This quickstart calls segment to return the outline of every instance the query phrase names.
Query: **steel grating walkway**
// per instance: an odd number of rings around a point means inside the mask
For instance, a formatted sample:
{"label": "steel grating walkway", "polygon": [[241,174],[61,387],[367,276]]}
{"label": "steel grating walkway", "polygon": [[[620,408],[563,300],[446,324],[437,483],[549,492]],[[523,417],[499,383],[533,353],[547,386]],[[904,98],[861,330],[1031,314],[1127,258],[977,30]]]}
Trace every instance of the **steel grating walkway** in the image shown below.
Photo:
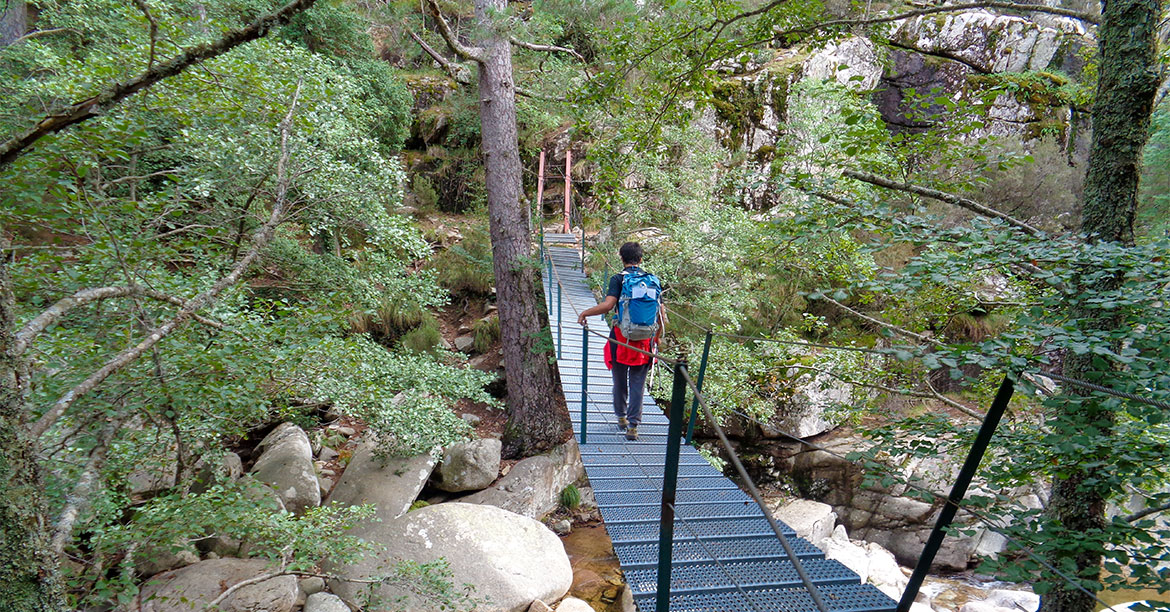
{"label": "steel grating walkway", "polygon": [[[818,612],[767,521],[752,499],[701,457],[691,445],[681,448],[672,557],[670,610],[674,612]],[[581,456],[605,524],[639,612],[655,612],[661,496],[668,420],[647,392],[638,442],[628,442],[617,430],[612,408],[612,379],[602,359],[603,339],[591,333],[588,338],[587,444],[580,444]],[[544,242],[556,272],[549,278],[547,263],[542,271],[554,345],[561,349],[558,362],[563,390],[578,442],[581,434],[582,356],[583,332],[576,322],[576,313],[598,303],[585,282],[577,239],[571,234],[544,234]],[[873,586],[859,584],[859,577],[839,562],[825,559],[821,551],[783,526],[794,549],[831,612],[894,612],[897,603]],[[605,323],[600,315],[589,320],[591,330],[605,330]],[[558,304],[557,278],[563,286]]]}

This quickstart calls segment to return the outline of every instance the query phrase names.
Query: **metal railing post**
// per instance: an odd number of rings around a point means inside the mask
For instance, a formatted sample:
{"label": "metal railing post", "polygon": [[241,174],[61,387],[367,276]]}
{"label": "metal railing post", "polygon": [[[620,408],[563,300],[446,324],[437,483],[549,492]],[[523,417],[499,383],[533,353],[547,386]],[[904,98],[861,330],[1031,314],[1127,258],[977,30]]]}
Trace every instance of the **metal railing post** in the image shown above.
{"label": "metal railing post", "polygon": [[[711,330],[707,330],[705,338],[703,351],[701,359],[700,366],[696,381],[696,389],[700,394],[702,390],[704,376],[708,361],[708,357],[713,335]],[[699,404],[699,398],[697,393],[691,405],[691,410],[685,439],[688,444],[692,442],[693,438]]]}
{"label": "metal railing post", "polygon": [[550,317],[552,313],[552,295],[553,285],[551,254],[546,252],[546,273],[545,277],[548,283],[548,293],[546,301]]}
{"label": "metal railing post", "polygon": [[948,501],[942,508],[938,518],[899,602],[897,608],[897,612],[907,612],[915,600],[923,581],[946,534],[946,529],[953,519],[972,479],[984,455],[996,428],[1014,392],[1014,384],[1009,375],[1006,375],[984,420],[948,497]]}
{"label": "metal railing post", "polygon": [[584,445],[587,441],[587,405],[588,371],[589,366],[588,357],[588,341],[589,331],[587,326],[582,328],[582,372],[581,395],[581,428],[580,443]]}
{"label": "metal railing post", "polygon": [[563,329],[562,325],[563,293],[561,285],[558,281],[557,286],[557,326],[558,333],[557,342],[557,357],[559,360],[562,356],[562,349]]}
{"label": "metal railing post", "polygon": [[662,493],[660,534],[658,551],[657,590],[656,611],[669,612],[674,522],[674,506],[676,495],[683,417],[687,386],[685,373],[687,365],[685,358],[680,358],[674,368],[671,402]]}

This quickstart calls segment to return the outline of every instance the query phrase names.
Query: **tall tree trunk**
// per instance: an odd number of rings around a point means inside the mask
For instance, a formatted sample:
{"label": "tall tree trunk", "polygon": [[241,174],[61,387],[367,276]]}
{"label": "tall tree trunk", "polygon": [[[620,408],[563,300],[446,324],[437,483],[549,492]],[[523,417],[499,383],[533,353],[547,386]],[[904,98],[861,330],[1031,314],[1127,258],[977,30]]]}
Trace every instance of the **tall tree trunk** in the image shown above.
{"label": "tall tree trunk", "polygon": [[[1099,29],[1100,67],[1093,117],[1093,133],[1087,177],[1081,230],[1092,241],[1133,245],[1141,155],[1148,136],[1152,108],[1158,85],[1155,35],[1160,14],[1159,0],[1108,0],[1103,3],[1102,23]],[[1078,467],[1069,471],[1067,478],[1053,480],[1047,517],[1071,532],[1092,533],[1105,527],[1105,511],[1108,494],[1088,470]],[[1074,427],[1095,426],[1108,436],[1115,423],[1115,414],[1090,397],[1069,402],[1060,419]],[[1093,612],[1096,603],[1092,596],[1054,579],[1051,591],[1042,598],[1041,612]],[[1050,562],[1061,568],[1070,559],[1075,562],[1080,578],[1098,580],[1103,556],[1091,541],[1082,547],[1068,547],[1051,554]],[[1108,384],[1109,373],[1094,365],[1092,355],[1070,355],[1065,364],[1066,376]],[[1120,312],[1077,308],[1074,313],[1088,331],[1106,331],[1118,329],[1123,323]],[[1123,279],[1115,277],[1084,285],[1082,294],[1115,290]],[[1083,457],[1081,465],[1092,464],[1093,457]]]}
{"label": "tall tree trunk", "polygon": [[27,29],[27,9],[24,0],[6,0],[0,9],[0,47],[8,45],[22,36]]}
{"label": "tall tree trunk", "polygon": [[547,349],[541,347],[542,332],[537,304],[535,265],[531,257],[530,221],[527,209],[521,202],[521,164],[519,154],[511,50],[509,40],[495,29],[492,14],[506,9],[506,0],[475,0],[475,13],[484,37],[478,45],[482,52],[478,59],[481,130],[494,270],[496,282],[507,391],[508,420],[503,441],[508,456],[527,455],[549,449],[560,441],[568,425],[567,416],[558,410]]}
{"label": "tall tree trunk", "polygon": [[57,576],[56,556],[51,553],[49,533],[44,518],[46,514],[42,474],[36,461],[35,441],[26,436],[28,373],[25,360],[14,352],[15,316],[15,302],[9,274],[12,253],[8,248],[8,241],[0,228],[0,491],[4,491],[0,498],[0,601],[6,610],[17,612],[37,612],[63,609]]}

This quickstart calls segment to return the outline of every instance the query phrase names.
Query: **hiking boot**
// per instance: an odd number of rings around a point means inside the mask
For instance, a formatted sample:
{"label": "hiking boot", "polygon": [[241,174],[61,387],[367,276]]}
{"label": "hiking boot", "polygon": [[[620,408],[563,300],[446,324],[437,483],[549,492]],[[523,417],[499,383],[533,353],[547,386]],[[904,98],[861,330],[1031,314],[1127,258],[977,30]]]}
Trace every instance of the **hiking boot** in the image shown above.
{"label": "hiking boot", "polygon": [[631,441],[635,441],[638,439],[637,428],[636,426],[631,426],[626,429],[626,439]]}
{"label": "hiking boot", "polygon": [[618,430],[623,431],[627,430],[628,424],[628,420],[624,417],[620,417],[618,420]]}

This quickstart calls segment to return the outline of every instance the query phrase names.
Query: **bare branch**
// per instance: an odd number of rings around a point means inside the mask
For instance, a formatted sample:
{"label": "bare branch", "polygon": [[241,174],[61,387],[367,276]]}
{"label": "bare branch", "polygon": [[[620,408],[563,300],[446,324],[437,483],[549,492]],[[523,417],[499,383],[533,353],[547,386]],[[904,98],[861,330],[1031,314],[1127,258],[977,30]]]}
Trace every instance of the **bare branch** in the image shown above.
{"label": "bare branch", "polygon": [[1156,514],[1170,509],[1170,503],[1166,503],[1155,507],[1148,508],[1122,518],[1127,522],[1133,522],[1154,514]]}
{"label": "bare branch", "polygon": [[189,67],[223,54],[243,44],[264,36],[273,28],[285,24],[295,15],[311,7],[317,0],[294,0],[277,11],[261,17],[246,27],[229,31],[218,40],[186,50],[174,58],[150,68],[133,79],[112,85],[91,97],[60,109],[44,117],[32,127],[0,144],[0,167],[9,164],[42,138],[99,115],[116,105],[126,98],[163,80],[181,73]]}
{"label": "bare branch", "polygon": [[117,429],[117,423],[108,420],[99,434],[95,447],[91,450],[89,458],[79,478],[65,501],[65,505],[59,514],[51,541],[51,549],[55,555],[60,556],[68,542],[72,539],[73,526],[88,504],[98,479],[98,474],[106,459],[110,444]]}
{"label": "bare branch", "polygon": [[933,189],[905,183],[899,183],[875,174],[845,169],[842,173],[844,176],[889,189],[910,193],[927,197],[963,208],[986,217],[999,219],[1033,236],[1038,236],[1044,234],[1041,230],[987,206],[970,199]]}
{"label": "bare branch", "polygon": [[562,53],[570,55],[579,61],[585,62],[584,56],[572,49],[553,45],[547,45],[537,44],[519,40],[515,38],[509,38],[510,43],[516,46],[536,51],[554,53]]}
{"label": "bare branch", "polygon": [[444,39],[451,51],[461,58],[479,63],[483,61],[483,51],[477,47],[468,47],[459,42],[457,37],[451,29],[449,24],[443,16],[436,0],[427,0],[427,4],[429,5],[438,24],[440,33]]}
{"label": "bare branch", "polygon": [[23,35],[13,41],[11,45],[17,44],[23,41],[42,37],[64,32],[72,32],[78,34],[81,32],[73,28],[61,27],[63,28],[55,28],[33,31]]}
{"label": "bare branch", "polygon": [[466,66],[449,61],[439,53],[424,40],[411,30],[407,30],[407,33],[421,46],[423,50],[435,60],[453,80],[461,84],[468,84],[471,82],[470,73]]}
{"label": "bare branch", "polygon": [[150,29],[150,45],[148,63],[147,69],[149,70],[153,68],[156,57],[156,51],[158,32],[158,24],[148,7],[145,0],[133,0],[135,4],[144,15],[149,23]]}
{"label": "bare branch", "polygon": [[216,610],[218,605],[231,595],[237,591],[248,586],[262,582],[281,576],[285,574],[284,570],[287,564],[283,558],[278,571],[258,575],[234,584],[214,599],[205,605],[203,610]]}
{"label": "bare branch", "polygon": [[943,344],[937,340],[896,326],[873,317],[868,316],[841,303],[826,295],[822,295],[821,299],[825,300],[840,309],[858,318],[883,328],[888,329],[895,333],[920,342],[941,346]]}
{"label": "bare branch", "polygon": [[270,218],[253,235],[249,252],[239,260],[230,272],[205,291],[185,303],[176,315],[167,322],[153,330],[138,344],[121,352],[84,380],[60,397],[54,405],[31,426],[30,434],[37,438],[46,431],[80,398],[91,391],[110,376],[128,365],[178,328],[197,311],[211,304],[221,292],[238,282],[251,264],[258,259],[263,248],[273,237],[277,228],[283,220],[285,211],[288,207],[287,196],[289,185],[287,166],[290,152],[288,142],[293,115],[301,89],[299,82],[288,113],[280,125],[281,137],[281,152],[277,167],[277,194]]}
{"label": "bare branch", "polygon": [[[113,298],[143,296],[181,306],[187,303],[183,299],[137,285],[116,286],[84,289],[58,301],[23,326],[16,334],[12,350],[14,356],[21,356],[38,335],[74,308],[93,302]],[[223,329],[223,324],[216,321],[192,314],[192,318],[205,325],[218,329]]]}
{"label": "bare branch", "polygon": [[534,99],[552,102],[561,102],[559,103],[567,102],[567,98],[563,96],[557,97],[546,96],[517,86],[514,89],[516,94]]}

